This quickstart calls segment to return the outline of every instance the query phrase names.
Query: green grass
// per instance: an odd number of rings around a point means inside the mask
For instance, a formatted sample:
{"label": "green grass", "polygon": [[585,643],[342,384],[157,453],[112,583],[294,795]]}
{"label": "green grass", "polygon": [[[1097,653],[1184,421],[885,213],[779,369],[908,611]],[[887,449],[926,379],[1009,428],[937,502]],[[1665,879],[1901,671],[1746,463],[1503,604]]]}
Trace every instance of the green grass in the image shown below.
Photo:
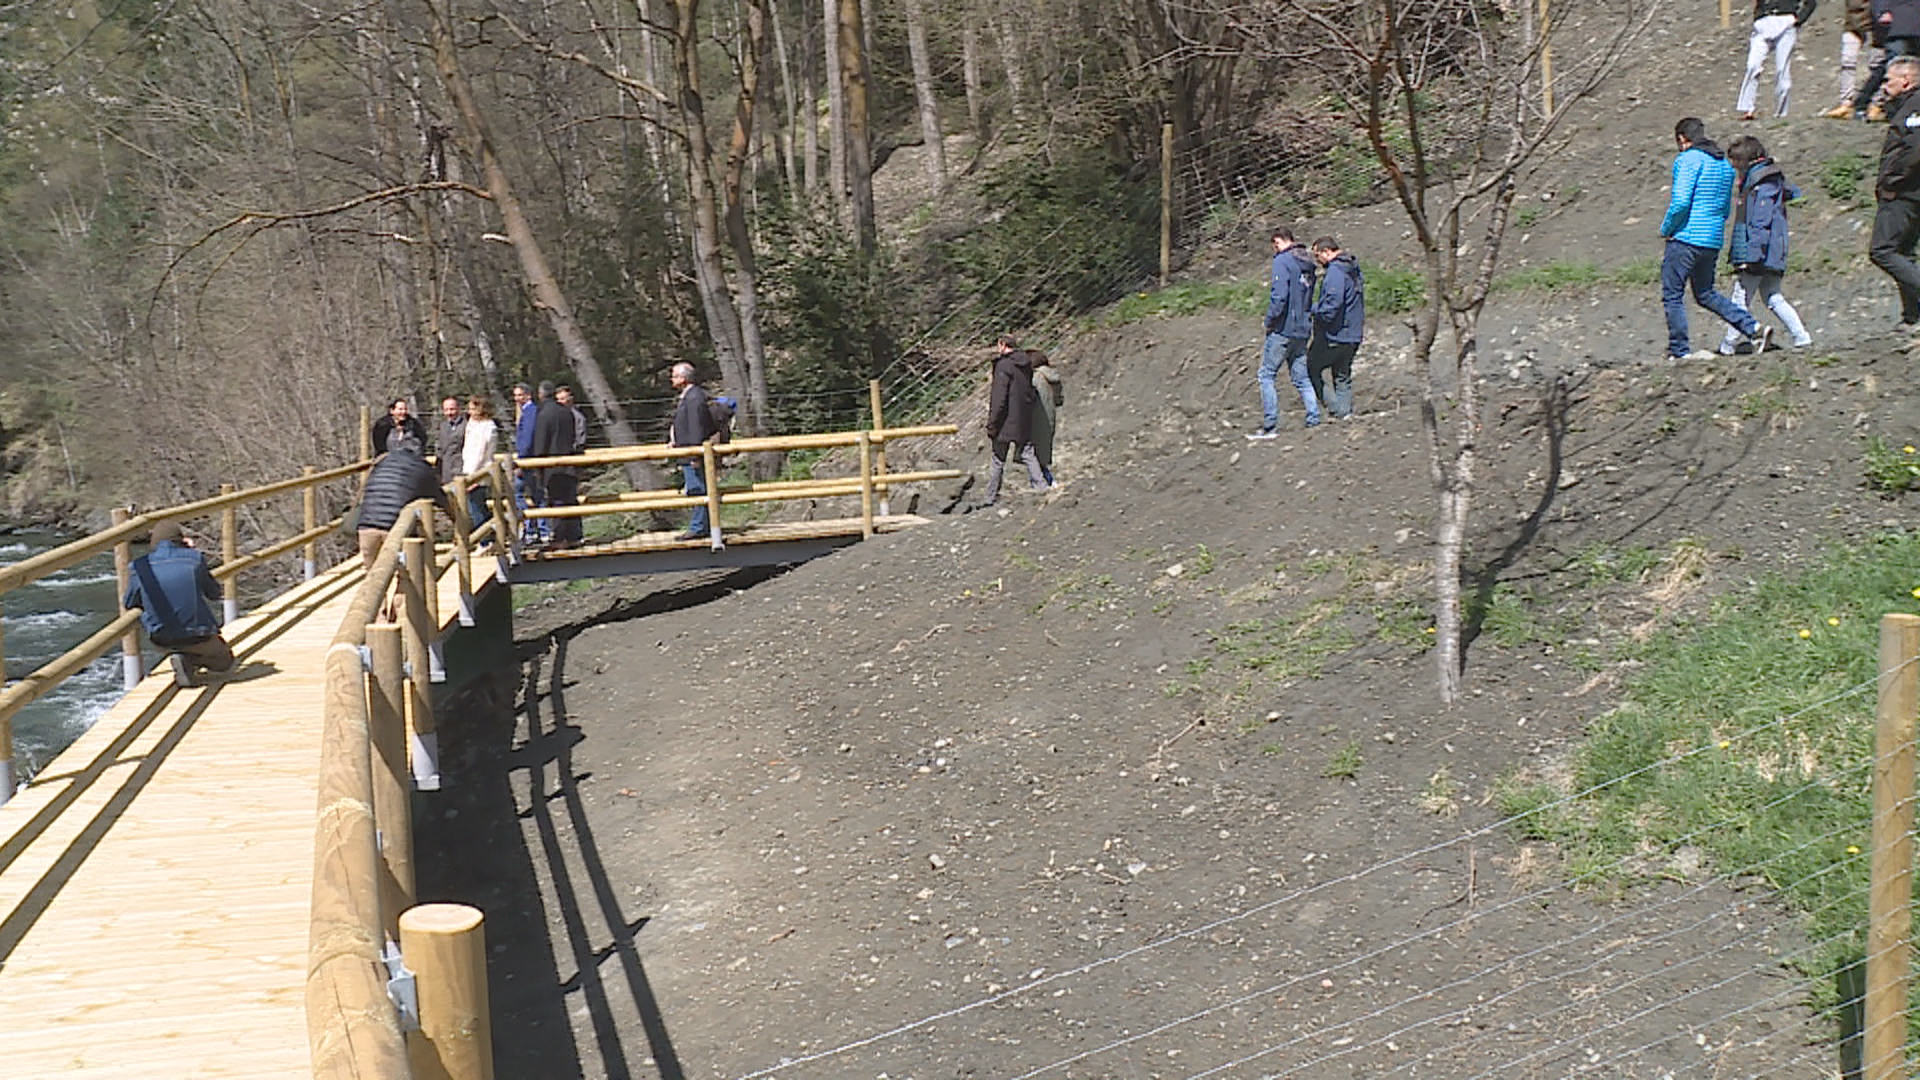
{"label": "green grass", "polygon": [[1358,740],[1351,740],[1343,745],[1330,756],[1328,761],[1321,771],[1323,777],[1331,779],[1356,779],[1363,764],[1363,758]]}
{"label": "green grass", "polygon": [[1602,267],[1595,263],[1583,261],[1557,261],[1539,265],[1518,268],[1496,277],[1492,287],[1497,291],[1552,291],[1562,289],[1605,285],[1620,286],[1644,286],[1658,280],[1658,262],[1641,260],[1614,267]]}
{"label": "green grass", "polygon": [[1282,680],[1298,677],[1318,677],[1327,659],[1353,647],[1354,635],[1344,622],[1345,604],[1336,598],[1315,601],[1292,617],[1259,618],[1232,623],[1211,636],[1217,653],[1242,668]]}
{"label": "green grass", "polygon": [[1857,152],[1845,152],[1826,159],[1820,164],[1816,180],[1822,191],[1835,200],[1842,202],[1855,202],[1861,200],[1863,193],[1863,183],[1872,168],[1872,161],[1867,155]]}
{"label": "green grass", "polygon": [[[1197,282],[1174,284],[1162,289],[1138,292],[1117,301],[1097,322],[1102,327],[1119,327],[1152,318],[1189,316],[1205,310],[1221,310],[1256,321],[1266,313],[1269,296],[1269,283],[1262,279],[1253,281]],[[1417,271],[1362,264],[1368,314],[1389,315],[1409,311],[1425,301],[1424,276]]]}
{"label": "green grass", "polygon": [[1862,464],[1867,485],[1872,489],[1884,493],[1898,493],[1920,485],[1920,454],[1912,443],[1894,447],[1883,436],[1875,435],[1867,439]]}
{"label": "green grass", "polygon": [[1809,975],[1823,976],[1858,949],[1865,924],[1867,860],[1856,851],[1868,845],[1878,619],[1884,613],[1920,608],[1920,533],[1894,533],[1858,546],[1840,548],[1796,577],[1768,576],[1718,603],[1705,620],[1650,639],[1634,656],[1641,666],[1625,687],[1622,704],[1590,725],[1586,740],[1554,775],[1522,773],[1506,777],[1496,790],[1501,809],[1521,836],[1560,844],[1576,880],[1618,888],[1634,878],[1680,874],[1675,856],[1685,849],[1701,852],[1720,877],[1764,879],[1804,915],[1821,952],[1796,964]]}
{"label": "green grass", "polygon": [[1581,585],[1592,586],[1619,583],[1639,583],[1665,560],[1661,551],[1645,546],[1614,547],[1597,541],[1583,548],[1570,559],[1568,568],[1583,578]]}

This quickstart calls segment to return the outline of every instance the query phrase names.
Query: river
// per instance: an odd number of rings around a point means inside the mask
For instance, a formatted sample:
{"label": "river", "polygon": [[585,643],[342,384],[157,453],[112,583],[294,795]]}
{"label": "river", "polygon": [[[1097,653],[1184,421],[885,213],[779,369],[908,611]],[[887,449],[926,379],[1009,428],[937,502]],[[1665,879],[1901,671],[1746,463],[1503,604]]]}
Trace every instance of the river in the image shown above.
{"label": "river", "polygon": [[[4,627],[5,674],[16,679],[25,676],[101,629],[119,611],[113,558],[109,552],[4,594],[0,601],[0,627]],[[88,729],[123,693],[121,654],[117,646],[41,699],[25,707],[14,717],[14,757],[20,778],[29,778]],[[0,537],[0,564],[15,563],[73,539],[66,535],[40,530],[21,530]]]}

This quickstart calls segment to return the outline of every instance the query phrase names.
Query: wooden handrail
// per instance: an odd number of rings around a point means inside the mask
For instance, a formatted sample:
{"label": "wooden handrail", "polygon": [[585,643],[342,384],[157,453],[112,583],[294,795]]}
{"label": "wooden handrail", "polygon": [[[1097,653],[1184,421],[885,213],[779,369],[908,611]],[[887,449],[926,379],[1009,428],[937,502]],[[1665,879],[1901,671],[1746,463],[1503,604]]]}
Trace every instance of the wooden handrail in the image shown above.
{"label": "wooden handrail", "polygon": [[130,539],[160,523],[194,518],[232,506],[238,506],[308,485],[322,483],[364,471],[372,463],[361,461],[308,476],[300,476],[254,488],[136,515],[122,523],[10,565],[0,568],[0,592],[8,591],[47,575],[72,566],[109,549],[123,539]]}
{"label": "wooden handrail", "polygon": [[[876,444],[887,440],[955,434],[959,428],[950,425],[927,425],[867,431],[820,433],[784,436],[736,438],[728,442],[713,444],[715,455],[725,456],[749,453],[855,447],[863,434]],[[514,464],[521,468],[541,468],[616,464],[644,460],[668,460],[699,457],[701,447],[676,447],[663,444],[648,444],[629,447],[607,448],[576,455],[517,459]]]}
{"label": "wooden handrail", "polygon": [[225,563],[210,570],[210,574],[219,582],[234,576],[260,562],[266,561],[308,544],[339,529],[346,519],[342,516],[264,548],[239,556],[231,563]]}
{"label": "wooden handrail", "polygon": [[0,691],[0,746],[7,761],[11,761],[12,718],[22,708],[41,697],[110,649],[122,636],[136,625],[140,616],[137,610],[122,613],[100,630],[58,657]]}
{"label": "wooden handrail", "polygon": [[387,997],[381,955],[385,937],[380,885],[381,863],[375,818],[374,768],[367,680],[362,655],[368,632],[395,578],[404,542],[420,524],[420,502],[403,509],[352,600],[328,651],[322,710],[322,733],[310,916],[309,958],[305,997],[311,1059],[315,1080],[406,1080],[409,1074],[405,1044],[393,1005]]}
{"label": "wooden handrail", "polygon": [[[524,512],[528,518],[569,518],[687,508],[708,504],[708,496],[689,497],[675,493],[670,488],[654,491],[630,492],[569,507],[529,508]],[[719,501],[724,505],[738,505],[775,501],[860,495],[862,478],[848,477],[806,482],[774,482],[722,489]],[[961,470],[927,470],[910,474],[904,473],[872,477],[871,486],[876,490],[886,490],[890,485],[959,478],[965,475]]]}

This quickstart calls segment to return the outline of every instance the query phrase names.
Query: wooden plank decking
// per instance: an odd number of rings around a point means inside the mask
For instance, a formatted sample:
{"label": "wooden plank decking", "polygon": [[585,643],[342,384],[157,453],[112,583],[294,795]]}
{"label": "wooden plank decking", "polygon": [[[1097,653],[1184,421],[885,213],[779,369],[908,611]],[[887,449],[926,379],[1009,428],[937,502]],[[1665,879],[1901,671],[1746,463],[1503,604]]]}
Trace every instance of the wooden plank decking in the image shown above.
{"label": "wooden plank decking", "polygon": [[[301,1077],[310,1072],[304,1003],[323,672],[326,650],[362,577],[356,561],[320,576],[229,627],[240,664],[226,680],[204,688],[176,691],[163,664],[0,811],[0,1078]],[[442,580],[443,620],[456,613],[449,572]]]}

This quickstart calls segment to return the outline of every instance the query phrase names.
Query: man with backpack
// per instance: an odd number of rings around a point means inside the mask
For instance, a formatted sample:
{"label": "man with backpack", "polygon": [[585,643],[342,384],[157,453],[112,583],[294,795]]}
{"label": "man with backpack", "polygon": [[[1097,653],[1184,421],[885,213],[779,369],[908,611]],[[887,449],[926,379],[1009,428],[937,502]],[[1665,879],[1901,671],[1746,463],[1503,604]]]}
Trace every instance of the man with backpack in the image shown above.
{"label": "man with backpack", "polygon": [[[710,407],[710,396],[695,382],[696,370],[692,364],[680,361],[670,369],[670,383],[678,395],[671,423],[669,445],[675,447],[699,448],[720,433]],[[708,494],[704,471],[704,456],[681,460],[684,494],[689,497],[702,497]],[[707,505],[703,503],[693,508],[688,529],[676,537],[683,542],[709,538],[712,525]]]}

